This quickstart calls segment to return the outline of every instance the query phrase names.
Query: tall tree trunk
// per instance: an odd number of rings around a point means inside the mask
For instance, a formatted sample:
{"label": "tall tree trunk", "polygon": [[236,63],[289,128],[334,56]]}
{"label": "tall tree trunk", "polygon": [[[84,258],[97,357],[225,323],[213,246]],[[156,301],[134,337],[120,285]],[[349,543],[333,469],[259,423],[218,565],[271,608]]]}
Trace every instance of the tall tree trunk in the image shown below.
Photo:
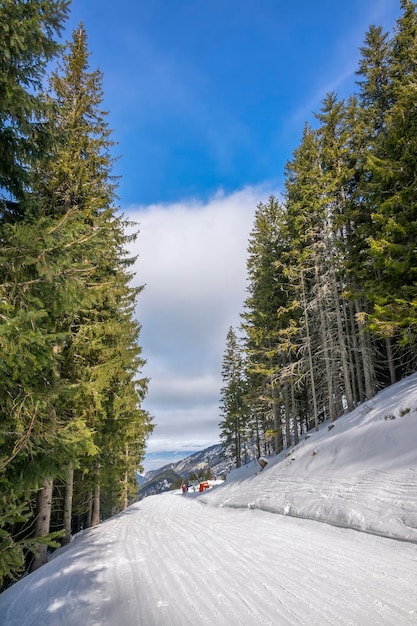
{"label": "tall tree trunk", "polygon": [[341,356],[343,374],[347,406],[349,411],[353,410],[354,406],[351,382],[350,377],[350,372],[349,361],[347,352],[340,306],[339,293],[336,276],[335,269],[332,265],[332,288],[334,300],[337,324],[338,343]]}
{"label": "tall tree trunk", "polygon": [[238,416],[235,421],[235,450],[236,464],[236,468],[240,468],[241,466],[241,443],[240,424],[240,420]]}
{"label": "tall tree trunk", "polygon": [[86,521],[86,528],[90,528],[92,525],[93,505],[93,494],[91,490],[90,490],[88,494],[88,507]]}
{"label": "tall tree trunk", "polygon": [[95,526],[99,524],[100,518],[100,484],[97,476],[97,482],[94,489],[94,493],[92,511],[92,515],[91,526]]}
{"label": "tall tree trunk", "polygon": [[291,406],[288,382],[284,382],[284,397],[285,419],[285,424],[286,446],[288,449],[291,445]]}
{"label": "tall tree trunk", "polygon": [[363,388],[359,355],[357,348],[357,339],[355,329],[353,313],[353,308],[351,303],[346,303],[346,299],[342,298],[343,315],[346,322],[346,345],[350,375],[353,402],[355,407],[358,402],[363,400]]}
{"label": "tall tree trunk", "polygon": [[[52,503],[53,479],[45,478],[41,488],[37,494],[37,514],[35,526],[35,537],[46,537],[50,531],[50,523]],[[33,572],[47,562],[47,544],[37,544],[37,552],[30,566],[30,571]]]}
{"label": "tall tree trunk", "polygon": [[354,380],[356,380],[356,385],[357,391],[356,400],[362,403],[365,399],[365,392],[363,382],[364,378],[361,365],[360,352],[357,328],[356,329],[354,307],[353,303],[349,300],[348,306],[350,326],[351,330],[353,357],[355,365],[355,373]]}
{"label": "tall tree trunk", "polygon": [[128,471],[127,471],[129,452],[128,448],[128,444],[126,442],[125,451],[125,456],[126,468],[124,476],[123,493],[123,509],[127,508],[129,503],[129,499],[128,478]]}
{"label": "tall tree trunk", "polygon": [[272,412],[273,416],[274,436],[274,450],[277,455],[283,448],[283,441],[282,428],[279,407],[280,409],[280,404],[277,397],[276,387],[274,383],[272,383]]}
{"label": "tall tree trunk", "polygon": [[294,438],[294,445],[297,445],[299,442],[298,425],[297,416],[296,405],[294,389],[294,385],[291,385],[291,407],[292,419]]}
{"label": "tall tree trunk", "polygon": [[[331,336],[331,334],[328,323],[326,321],[325,311],[323,305],[321,297],[318,297],[318,301],[320,321],[320,329],[324,363],[325,364],[327,388],[327,402],[330,420],[333,421],[336,419],[336,415],[334,399],[333,380],[333,372],[331,366],[331,355],[328,344]],[[321,280],[320,280],[318,264],[316,254],[315,265],[315,279],[318,290],[320,289]]]}
{"label": "tall tree trunk", "polygon": [[124,474],[123,485],[123,508],[124,510],[128,508],[129,504],[128,491],[128,474],[127,469]]}
{"label": "tall tree trunk", "polygon": [[65,545],[69,543],[71,539],[72,506],[73,493],[74,471],[73,464],[69,463],[68,467],[64,501],[64,525],[65,535],[62,544]]}
{"label": "tall tree trunk", "polygon": [[311,389],[311,393],[313,408],[313,413],[315,428],[316,432],[318,429],[318,418],[317,397],[316,393],[314,372],[313,365],[313,359],[311,343],[311,338],[309,325],[308,314],[306,303],[305,283],[304,278],[303,271],[301,271],[302,300],[304,313],[306,334],[306,339],[308,354],[309,372]]}
{"label": "tall tree trunk", "polygon": [[258,416],[257,414],[255,419],[256,435],[256,441],[257,457],[259,458],[261,455],[261,441],[260,437],[259,420]]}
{"label": "tall tree trunk", "polygon": [[365,393],[367,399],[373,398],[376,392],[375,385],[376,376],[375,374],[374,361],[371,348],[369,333],[365,330],[364,323],[362,320],[362,308],[358,299],[355,299],[355,307],[357,322],[359,330],[359,345],[362,358],[365,387]]}
{"label": "tall tree trunk", "polygon": [[386,347],[387,356],[390,379],[391,384],[393,384],[398,381],[397,380],[395,368],[393,355],[392,344],[391,340],[388,336],[385,341]]}

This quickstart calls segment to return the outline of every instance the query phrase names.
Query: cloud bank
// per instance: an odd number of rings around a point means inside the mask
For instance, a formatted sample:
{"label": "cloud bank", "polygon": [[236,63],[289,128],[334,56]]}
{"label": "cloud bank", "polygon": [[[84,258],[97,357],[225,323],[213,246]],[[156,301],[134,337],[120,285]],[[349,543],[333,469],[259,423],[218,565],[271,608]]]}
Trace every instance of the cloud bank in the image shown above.
{"label": "cloud bank", "polygon": [[238,327],[245,297],[247,248],[257,205],[267,200],[274,191],[272,187],[248,187],[229,195],[219,192],[208,201],[188,200],[171,204],[158,204],[146,206],[131,206],[124,212],[128,218],[139,223],[139,235],[131,250],[138,257],[134,270],[136,274],[133,284],[146,286],[138,298],[137,317],[142,325],[140,341],[147,363],[142,373],[150,378],[149,391],[143,406],[154,416],[155,430],[149,441],[148,449],[153,453],[164,451],[197,450],[219,442],[219,406],[221,381],[221,368],[227,331],[230,326]]}

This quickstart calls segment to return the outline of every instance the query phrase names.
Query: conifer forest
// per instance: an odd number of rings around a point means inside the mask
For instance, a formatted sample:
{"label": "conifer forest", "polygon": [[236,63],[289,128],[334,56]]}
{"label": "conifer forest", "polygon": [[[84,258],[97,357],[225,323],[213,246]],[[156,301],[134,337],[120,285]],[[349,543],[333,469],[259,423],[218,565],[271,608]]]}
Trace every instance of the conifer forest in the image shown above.
{"label": "conifer forest", "polygon": [[147,437],[153,429],[150,416],[140,407],[147,390],[147,380],[141,376],[142,358],[139,343],[140,326],[133,316],[139,289],[130,287],[132,258],[128,256],[127,224],[117,206],[117,187],[112,171],[112,137],[102,105],[102,74],[90,69],[87,33],[81,23],[66,46],[58,43],[71,4],[66,0],[8,0],[0,2],[0,351],[0,585],[6,586],[27,569],[34,570],[45,562],[47,549],[68,542],[72,533],[99,523],[137,499],[136,471],[142,465]]}
{"label": "conifer forest", "polygon": [[284,193],[258,205],[248,245],[247,270],[247,296],[244,302],[240,328],[229,327],[223,359],[220,427],[223,450],[238,467],[253,455],[277,452],[298,442],[300,436],[326,419],[332,421],[417,368],[417,23],[416,4],[408,0],[400,0],[401,14],[390,34],[373,25],[365,32],[356,74],[355,93],[340,101],[335,93],[328,93],[315,116],[315,126],[305,125],[300,142],[286,164]]}

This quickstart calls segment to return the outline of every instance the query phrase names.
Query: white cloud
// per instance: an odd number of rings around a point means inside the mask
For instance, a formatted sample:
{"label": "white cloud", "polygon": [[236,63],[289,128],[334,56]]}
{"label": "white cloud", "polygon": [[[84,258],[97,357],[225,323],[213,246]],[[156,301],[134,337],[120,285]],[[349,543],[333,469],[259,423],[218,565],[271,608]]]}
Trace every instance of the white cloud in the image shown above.
{"label": "white cloud", "polygon": [[205,205],[195,200],[171,205],[153,205],[140,209],[131,208],[129,213],[140,221],[140,236],[138,242],[140,258],[138,266],[138,280],[148,283],[148,293],[152,295],[152,302],[165,307],[180,305],[182,310],[186,304],[199,308],[199,302],[210,295],[222,300],[226,297],[234,298],[230,291],[230,280],[241,277],[245,262],[248,232],[251,228],[254,212],[260,196],[252,188],[229,196],[219,194]]}
{"label": "white cloud", "polygon": [[220,192],[206,202],[190,200],[169,205],[156,205],[131,207],[124,212],[129,218],[139,223],[140,234],[131,252],[138,255],[135,284],[147,284],[138,299],[137,315],[142,327],[140,341],[147,364],[142,373],[151,378],[148,396],[143,406],[153,415],[157,425],[147,447],[154,452],[159,450],[194,449],[218,442],[219,403],[221,382],[221,367],[228,327],[239,325],[245,297],[247,248],[257,205],[261,201],[265,201],[274,190],[263,187],[250,187],[229,195]]}
{"label": "white cloud", "polygon": [[148,453],[153,454],[164,452],[174,454],[180,457],[176,460],[181,460],[181,455],[185,452],[201,450],[218,443],[218,437],[214,438],[206,437],[192,438],[185,436],[182,440],[177,440],[170,438],[166,438],[154,436],[150,438],[148,445]]}
{"label": "white cloud", "polygon": [[174,372],[163,372],[159,371],[158,376],[151,381],[150,390],[151,395],[158,398],[158,406],[171,407],[173,410],[178,404],[183,407],[188,406],[204,405],[211,401],[214,394],[218,394],[220,383],[220,373],[216,375],[208,373],[200,375],[197,371],[191,379],[178,375]]}

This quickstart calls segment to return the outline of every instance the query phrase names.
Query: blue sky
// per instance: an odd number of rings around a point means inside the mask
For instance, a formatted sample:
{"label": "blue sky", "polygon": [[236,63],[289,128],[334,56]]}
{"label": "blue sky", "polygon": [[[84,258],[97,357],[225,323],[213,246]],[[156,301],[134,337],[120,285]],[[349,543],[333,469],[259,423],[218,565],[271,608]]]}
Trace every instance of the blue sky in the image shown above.
{"label": "blue sky", "polygon": [[119,156],[113,171],[119,176],[120,205],[125,214],[140,223],[140,233],[133,252],[139,253],[136,282],[147,286],[138,300],[137,314],[142,326],[141,342],[147,363],[143,373],[152,379],[144,406],[153,414],[157,425],[149,443],[145,469],[152,469],[171,459],[218,442],[220,372],[227,328],[238,323],[245,295],[246,247],[257,203],[282,189],[284,168],[298,144],[305,121],[312,123],[325,94],[334,90],[341,98],[353,92],[360,47],[370,23],[391,30],[400,11],[399,0],[295,0],[96,0],[73,0],[65,36],[82,20],[88,32],[91,68],[103,70],[104,104]]}

